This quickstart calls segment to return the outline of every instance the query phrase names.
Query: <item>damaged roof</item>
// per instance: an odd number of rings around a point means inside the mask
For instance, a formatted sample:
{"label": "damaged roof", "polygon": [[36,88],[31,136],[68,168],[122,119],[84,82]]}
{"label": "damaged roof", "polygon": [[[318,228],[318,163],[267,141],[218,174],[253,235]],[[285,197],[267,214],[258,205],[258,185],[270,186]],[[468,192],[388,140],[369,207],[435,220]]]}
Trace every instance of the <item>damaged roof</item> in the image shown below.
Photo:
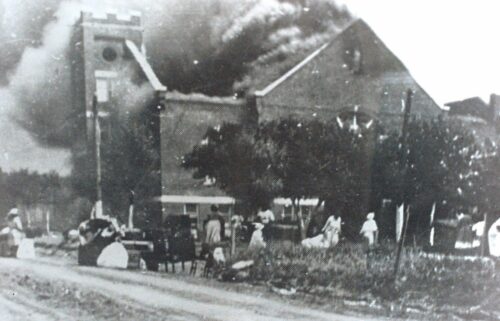
{"label": "damaged roof", "polygon": [[125,40],[125,44],[132,54],[132,55],[138,64],[145,75],[148,81],[156,92],[164,92],[168,89],[160,81],[153,70],[151,66],[142,52],[138,48],[133,41]]}

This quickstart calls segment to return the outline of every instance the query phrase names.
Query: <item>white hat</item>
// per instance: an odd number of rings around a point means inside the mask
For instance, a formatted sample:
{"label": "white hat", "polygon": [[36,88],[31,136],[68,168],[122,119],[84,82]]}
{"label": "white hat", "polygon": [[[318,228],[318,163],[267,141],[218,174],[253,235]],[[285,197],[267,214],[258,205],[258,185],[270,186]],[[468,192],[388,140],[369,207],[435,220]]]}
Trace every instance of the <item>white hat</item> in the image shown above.
{"label": "white hat", "polygon": [[367,219],[369,220],[373,220],[375,216],[375,213],[373,212],[371,212],[367,214]]}

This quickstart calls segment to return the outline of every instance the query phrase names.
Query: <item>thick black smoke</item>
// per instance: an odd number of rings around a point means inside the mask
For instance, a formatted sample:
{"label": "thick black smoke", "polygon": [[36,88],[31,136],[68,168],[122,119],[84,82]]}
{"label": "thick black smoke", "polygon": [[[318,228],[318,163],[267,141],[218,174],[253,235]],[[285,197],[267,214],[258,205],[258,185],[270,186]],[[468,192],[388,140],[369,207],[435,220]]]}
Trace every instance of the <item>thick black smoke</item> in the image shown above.
{"label": "thick black smoke", "polygon": [[[148,44],[153,64],[163,81],[168,87],[185,93],[194,91],[212,95],[231,95],[237,90],[246,89],[252,85],[245,76],[262,67],[286,60],[288,57],[319,46],[329,38],[337,34],[353,18],[346,8],[336,5],[334,1],[328,0],[307,1],[303,0],[249,0],[245,1],[213,0],[200,3],[187,2],[181,11],[177,11],[174,17],[170,16],[164,23],[158,22],[157,18],[149,20],[150,28],[146,28]],[[237,89],[233,86],[238,82]]]}
{"label": "thick black smoke", "polygon": [[[70,134],[81,111],[72,110],[69,83],[72,58],[67,54],[71,29],[81,10],[90,9],[99,11],[132,9],[143,12],[146,47],[148,51],[148,57],[160,79],[169,89],[184,92],[199,92],[211,95],[233,95],[235,90],[243,91],[255,85],[260,71],[267,70],[274,64],[285,64],[289,57],[316,47],[343,28],[352,18],[346,9],[338,6],[331,0],[247,0],[243,1],[223,0],[196,1],[192,0],[88,0],[84,1],[54,0],[42,0],[20,1],[0,0],[0,44],[0,80],[2,97],[12,97],[7,101],[2,101],[3,107],[8,105],[15,119],[32,134],[37,141],[48,146],[71,147],[75,139]],[[131,85],[129,91],[137,89]]]}

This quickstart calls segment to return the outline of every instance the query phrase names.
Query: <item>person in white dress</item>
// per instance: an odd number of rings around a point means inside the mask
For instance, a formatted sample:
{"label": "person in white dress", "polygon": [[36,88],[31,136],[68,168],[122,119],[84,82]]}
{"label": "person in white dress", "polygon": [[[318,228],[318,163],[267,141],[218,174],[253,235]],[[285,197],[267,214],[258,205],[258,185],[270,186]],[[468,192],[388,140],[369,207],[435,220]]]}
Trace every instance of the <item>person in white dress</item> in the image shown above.
{"label": "person in white dress", "polygon": [[249,244],[249,248],[256,247],[266,247],[266,243],[264,240],[263,234],[264,224],[263,224],[259,222],[253,222],[255,229],[252,234],[251,239]]}
{"label": "person in white dress", "polygon": [[375,219],[375,214],[371,211],[367,216],[367,218],[363,224],[360,233],[368,244],[369,249],[370,248],[372,247],[377,243],[378,239],[378,228]]}
{"label": "person in white dress", "polygon": [[325,237],[328,247],[332,247],[338,244],[339,240],[339,236],[341,231],[341,220],[340,216],[336,219],[334,215],[331,215],[327,220],[323,228],[322,229],[323,234],[324,232]]}

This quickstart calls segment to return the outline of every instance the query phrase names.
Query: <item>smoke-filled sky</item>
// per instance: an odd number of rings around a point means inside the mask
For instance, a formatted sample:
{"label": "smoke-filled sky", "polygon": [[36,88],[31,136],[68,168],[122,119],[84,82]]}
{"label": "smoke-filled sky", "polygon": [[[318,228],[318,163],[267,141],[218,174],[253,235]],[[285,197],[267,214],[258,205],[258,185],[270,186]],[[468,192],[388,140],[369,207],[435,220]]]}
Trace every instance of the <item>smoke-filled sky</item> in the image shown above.
{"label": "smoke-filled sky", "polygon": [[[497,84],[500,71],[499,47],[496,38],[500,25],[497,1],[425,0],[336,0],[302,0],[104,0],[0,0],[0,128],[3,134],[0,143],[0,168],[9,170],[25,167],[41,171],[56,170],[64,174],[69,173],[71,166],[67,149],[73,144],[67,131],[76,112],[71,109],[68,84],[71,59],[67,54],[69,34],[73,23],[83,7],[94,10],[129,8],[142,11],[145,25],[145,40],[149,58],[160,78],[169,88],[185,92],[200,91],[210,95],[231,95],[235,89],[244,89],[252,83],[245,76],[286,56],[311,50],[332,37],[352,19],[351,13],[364,19],[410,70],[417,80],[439,104],[478,95],[486,99],[491,92],[499,92]],[[345,3],[349,12],[343,7],[338,3]]]}

